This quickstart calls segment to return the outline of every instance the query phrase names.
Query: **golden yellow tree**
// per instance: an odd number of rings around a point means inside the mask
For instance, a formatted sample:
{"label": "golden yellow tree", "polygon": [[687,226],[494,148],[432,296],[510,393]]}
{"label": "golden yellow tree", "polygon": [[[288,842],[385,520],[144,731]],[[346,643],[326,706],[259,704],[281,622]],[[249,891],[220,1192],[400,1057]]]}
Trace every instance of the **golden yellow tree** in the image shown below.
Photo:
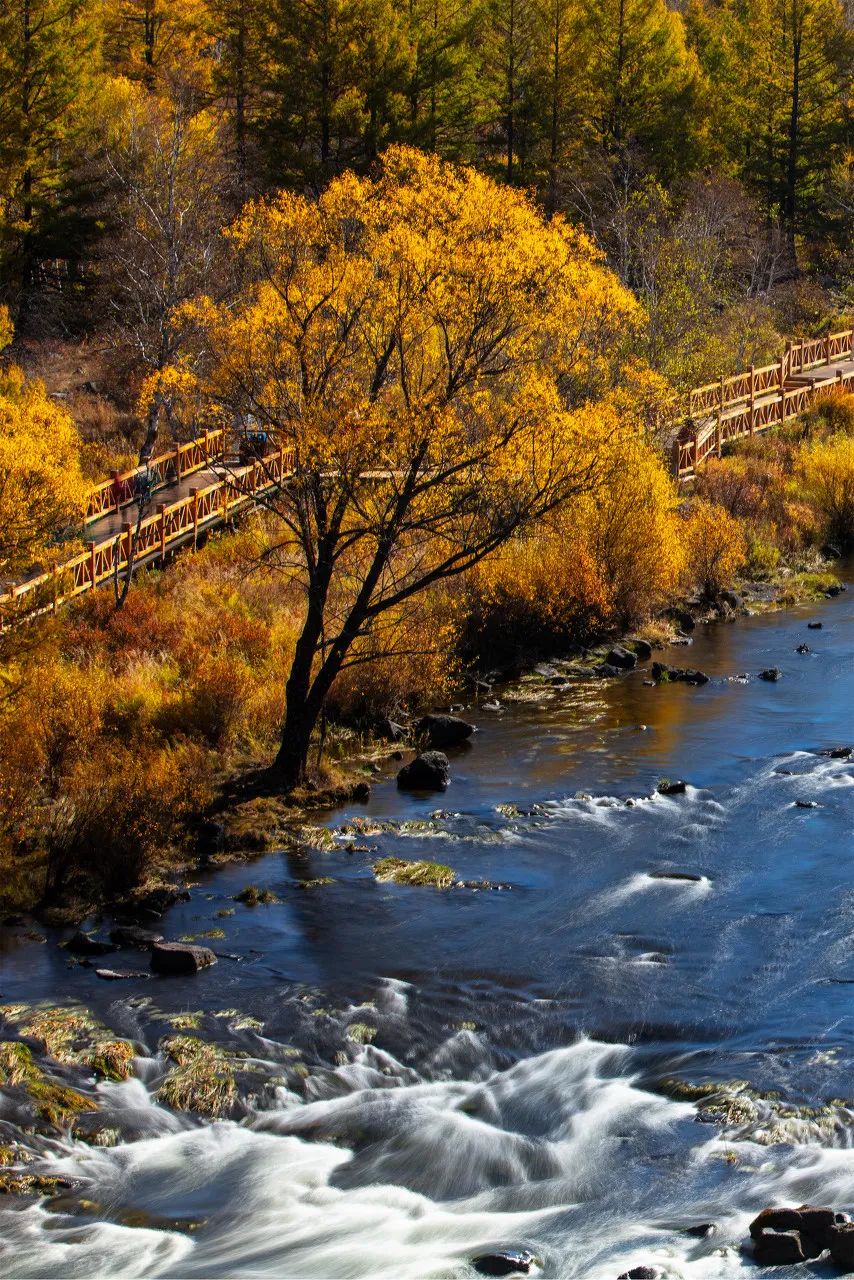
{"label": "golden yellow tree", "polygon": [[[81,515],[87,487],[79,466],[80,441],[74,424],[68,413],[49,398],[41,382],[26,380],[20,369],[13,366],[0,371],[0,572],[7,577],[25,567],[40,555],[51,535]],[[0,343],[10,335],[6,310],[0,307]]]}
{"label": "golden yellow tree", "polygon": [[287,682],[285,723],[276,768],[285,786],[304,776],[311,734],[335,677],[348,665],[365,660],[359,642],[370,636],[372,657],[384,651],[384,623],[423,588],[469,568],[532,522],[603,481],[612,452],[603,446],[619,425],[590,406],[616,376],[622,342],[639,319],[638,308],[585,237],[557,218],[547,224],[526,196],[411,149],[392,148],[375,180],[342,175],[314,202],[288,194],[250,205],[230,231],[231,244],[254,279],[227,305],[204,300],[184,309],[184,322],[194,334],[182,367],[169,378],[169,395],[182,389],[228,420],[250,420],[293,451],[296,470],[269,503],[282,522],[281,562],[305,584],[305,617]]}

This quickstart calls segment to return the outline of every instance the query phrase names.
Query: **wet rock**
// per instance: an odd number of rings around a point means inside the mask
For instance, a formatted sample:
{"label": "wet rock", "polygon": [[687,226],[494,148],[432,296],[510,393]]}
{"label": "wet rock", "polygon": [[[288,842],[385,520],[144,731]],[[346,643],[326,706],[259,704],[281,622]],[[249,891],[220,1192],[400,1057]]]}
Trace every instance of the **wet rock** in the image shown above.
{"label": "wet rock", "polygon": [[763,1231],[754,1246],[754,1258],[757,1264],[764,1266],[793,1265],[804,1261],[807,1255],[803,1251],[801,1237],[796,1229],[786,1231]]}
{"label": "wet rock", "polygon": [[827,1230],[827,1240],[833,1262],[842,1272],[849,1272],[854,1270],[854,1223],[849,1222],[834,1222]]}
{"label": "wet rock", "polygon": [[602,678],[614,678],[622,675],[622,669],[608,662],[602,662],[593,668],[594,674]]}
{"label": "wet rock", "polygon": [[189,901],[190,896],[189,892],[174,885],[159,885],[134,898],[132,905],[135,909],[159,916],[170,907],[178,902],[184,902]]}
{"label": "wet rock", "polygon": [[683,1234],[691,1237],[704,1239],[709,1237],[716,1233],[716,1224],[707,1222],[691,1226],[685,1229]]}
{"label": "wet rock", "polygon": [[620,1274],[617,1280],[658,1280],[662,1273],[658,1268],[646,1265],[641,1265]]}
{"label": "wet rock", "polygon": [[818,801],[810,800],[805,800],[799,799],[795,801],[795,807],[803,809],[813,809],[819,807]]}
{"label": "wet rock", "polygon": [[469,738],[476,731],[474,726],[458,717],[446,714],[431,714],[420,718],[415,724],[415,730],[419,739],[424,741],[432,748],[443,748],[458,745]]}
{"label": "wet rock", "polygon": [[807,623],[808,629],[818,630],[823,628],[823,624],[820,620]]}
{"label": "wet rock", "polygon": [[164,940],[163,935],[157,932],[132,924],[115,925],[110,932],[110,939],[119,947],[146,949],[150,949],[151,946]]}
{"label": "wet rock", "polygon": [[112,981],[136,979],[148,979],[151,975],[143,971],[133,970],[117,970],[106,968],[99,968],[95,970],[96,976],[101,979]]}
{"label": "wet rock", "polygon": [[630,644],[639,661],[646,661],[650,659],[652,655],[652,646],[646,639],[638,638],[631,641]]}
{"label": "wet rock", "polygon": [[827,543],[820,548],[820,554],[826,559],[836,560],[841,558],[841,551],[835,544]]}
{"label": "wet rock", "polygon": [[854,753],[854,749],[850,746],[839,746],[827,750],[821,753],[833,759],[850,759]]}
{"label": "wet rock", "polygon": [[[830,1244],[829,1230],[837,1220],[834,1209],[824,1206],[804,1205],[797,1208],[766,1208],[750,1224],[750,1236],[759,1243],[770,1237],[792,1234],[798,1237],[798,1247],[804,1257],[818,1257]],[[776,1260],[776,1249],[785,1254],[791,1248],[791,1244],[779,1244],[773,1242],[766,1247]],[[781,1263],[801,1260],[797,1258],[781,1258],[777,1259]]]}
{"label": "wet rock", "polygon": [[657,785],[657,792],[662,795],[668,796],[672,796],[685,794],[688,784],[682,779],[677,780],[661,779]]}
{"label": "wet rock", "polygon": [[697,686],[708,683],[709,679],[708,675],[696,669],[686,669],[669,666],[665,663],[654,662],[651,671],[654,680],[659,683],[672,683],[677,682]]}
{"label": "wet rock", "polygon": [[393,742],[399,742],[404,740],[406,736],[406,731],[404,727],[387,716],[377,724],[374,731],[376,737],[382,740]]}
{"label": "wet rock", "polygon": [[796,647],[795,652],[802,655],[810,653],[810,649],[808,645],[803,642]]}
{"label": "wet rock", "polygon": [[107,954],[117,950],[116,945],[107,941],[99,940],[79,929],[66,944],[67,950],[76,955],[99,956]]}
{"label": "wet rock", "polygon": [[216,963],[216,956],[208,947],[174,942],[157,943],[152,947],[151,964],[152,971],[163,974],[193,974]]}
{"label": "wet rock", "polygon": [[780,668],[773,667],[759,671],[759,678],[765,681],[771,682],[775,682],[779,680],[783,674]]}
{"label": "wet rock", "polygon": [[370,800],[371,794],[371,787],[369,782],[365,781],[359,781],[353,787],[350,794],[352,800],[359,803],[366,803]]}
{"label": "wet rock", "polygon": [[638,660],[638,655],[625,647],[620,645],[615,645],[608,653],[606,657],[606,663],[614,667],[625,670],[633,669],[636,665]]}
{"label": "wet rock", "polygon": [[480,1255],[472,1260],[471,1267],[481,1275],[496,1277],[508,1276],[518,1274],[527,1274],[536,1261],[535,1256],[528,1250],[510,1250],[495,1253]]}
{"label": "wet rock", "polygon": [[702,882],[703,876],[699,874],[666,870],[656,870],[648,873],[651,878],[671,880],[683,882],[692,882],[697,883]]}
{"label": "wet rock", "polygon": [[825,592],[825,596],[828,598],[835,598],[847,589],[843,584],[837,584],[830,585]]}
{"label": "wet rock", "polygon": [[449,760],[443,752],[431,750],[421,753],[397,773],[397,784],[400,789],[409,790],[445,790],[449,782]]}

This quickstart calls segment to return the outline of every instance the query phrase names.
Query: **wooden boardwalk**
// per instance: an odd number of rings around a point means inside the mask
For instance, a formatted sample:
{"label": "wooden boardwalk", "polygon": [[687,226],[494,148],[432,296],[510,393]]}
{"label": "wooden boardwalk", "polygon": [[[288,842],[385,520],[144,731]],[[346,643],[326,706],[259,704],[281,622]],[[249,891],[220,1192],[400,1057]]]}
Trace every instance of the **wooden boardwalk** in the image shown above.
{"label": "wooden boardwalk", "polygon": [[[246,465],[226,461],[224,440],[217,444],[218,453],[205,454],[214,433],[180,448],[195,457],[198,463],[182,474],[155,486],[168,501],[157,504],[153,513],[131,521],[138,511],[136,488],[123,490],[114,478],[95,489],[102,510],[96,515],[90,502],[85,521],[88,538],[86,550],[10,586],[0,595],[0,631],[20,622],[55,611],[60,605],[108,581],[127,568],[132,556],[135,567],[164,561],[170,551],[188,543],[197,544],[199,536],[225,523],[234,515],[280,485],[293,471],[293,454],[287,447],[271,451]],[[135,485],[129,477],[145,476],[145,467],[117,479]]]}
{"label": "wooden boardwalk", "polygon": [[720,456],[723,446],[731,441],[761,433],[795,417],[807,409],[817,395],[830,389],[854,384],[854,330],[846,330],[820,338],[789,343],[781,359],[775,364],[749,370],[689,392],[686,417],[673,442],[673,470],[679,480],[692,479],[700,465],[711,455]]}

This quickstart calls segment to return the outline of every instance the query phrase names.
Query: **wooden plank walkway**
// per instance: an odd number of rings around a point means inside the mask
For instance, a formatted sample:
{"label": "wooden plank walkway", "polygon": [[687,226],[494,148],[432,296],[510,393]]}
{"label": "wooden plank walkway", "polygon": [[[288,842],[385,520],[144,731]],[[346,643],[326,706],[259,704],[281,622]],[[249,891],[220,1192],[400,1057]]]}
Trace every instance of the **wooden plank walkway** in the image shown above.
{"label": "wooden plank walkway", "polygon": [[776,364],[751,369],[689,392],[686,416],[673,441],[673,469],[678,480],[689,480],[711,455],[720,456],[723,446],[737,439],[762,433],[799,415],[822,393],[834,388],[854,385],[854,330],[846,330],[820,338],[789,343],[781,359]]}
{"label": "wooden plank walkway", "polygon": [[176,480],[159,495],[172,500],[158,504],[155,511],[138,522],[129,520],[128,503],[112,503],[102,515],[89,519],[87,549],[43,572],[36,572],[16,584],[8,584],[0,596],[0,631],[20,622],[52,612],[71,599],[108,581],[127,567],[132,557],[135,567],[164,561],[170,551],[191,542],[195,545],[200,535],[226,523],[232,516],[278,486],[293,473],[293,452],[283,446],[247,464],[232,465],[224,460]]}

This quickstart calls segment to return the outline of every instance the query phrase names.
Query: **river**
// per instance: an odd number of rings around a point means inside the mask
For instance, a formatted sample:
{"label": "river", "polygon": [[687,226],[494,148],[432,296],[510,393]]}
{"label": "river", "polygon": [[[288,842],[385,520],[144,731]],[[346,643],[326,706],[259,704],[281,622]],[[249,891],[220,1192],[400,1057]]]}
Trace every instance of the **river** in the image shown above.
{"label": "river", "polygon": [[[224,925],[226,958],[194,978],[104,984],[55,945],[5,939],[0,986],[3,1001],[80,1002],[142,1046],[137,1080],[98,1086],[101,1105],[123,1136],[117,1146],[100,1148],[68,1139],[45,1144],[40,1168],[70,1178],[95,1209],[5,1199],[0,1206],[0,1265],[9,1277],[466,1277],[471,1257],[500,1247],[526,1247],[540,1258],[540,1275],[609,1280],[642,1263],[672,1278],[733,1276],[753,1270],[740,1248],[750,1218],[766,1204],[814,1202],[854,1209],[854,761],[819,754],[854,738],[854,591],[832,602],[697,630],[693,646],[664,656],[708,671],[709,685],[648,687],[643,670],[616,681],[578,685],[475,716],[480,729],[470,748],[452,757],[452,784],[444,798],[418,799],[397,792],[391,772],[375,786],[370,804],[328,817],[331,826],[356,813],[390,825],[367,838],[372,853],[336,848],[224,867],[204,878],[160,925],[173,938]],[[157,1078],[156,1044],[175,1012],[190,1013],[199,1032],[282,1069],[240,1120],[204,1122],[160,1107],[145,1084]],[[487,879],[508,888],[439,890],[376,883],[370,865],[377,853],[446,861],[463,880]],[[714,1124],[662,1080],[748,1082],[746,1112]],[[250,908],[230,900],[249,881],[274,891],[279,902]],[[668,798],[654,793],[660,777],[687,779],[687,794]],[[770,665],[784,671],[776,684],[756,679]],[[702,1222],[717,1228],[704,1239],[685,1232]],[[325,877],[333,883],[300,890],[300,881]]]}

